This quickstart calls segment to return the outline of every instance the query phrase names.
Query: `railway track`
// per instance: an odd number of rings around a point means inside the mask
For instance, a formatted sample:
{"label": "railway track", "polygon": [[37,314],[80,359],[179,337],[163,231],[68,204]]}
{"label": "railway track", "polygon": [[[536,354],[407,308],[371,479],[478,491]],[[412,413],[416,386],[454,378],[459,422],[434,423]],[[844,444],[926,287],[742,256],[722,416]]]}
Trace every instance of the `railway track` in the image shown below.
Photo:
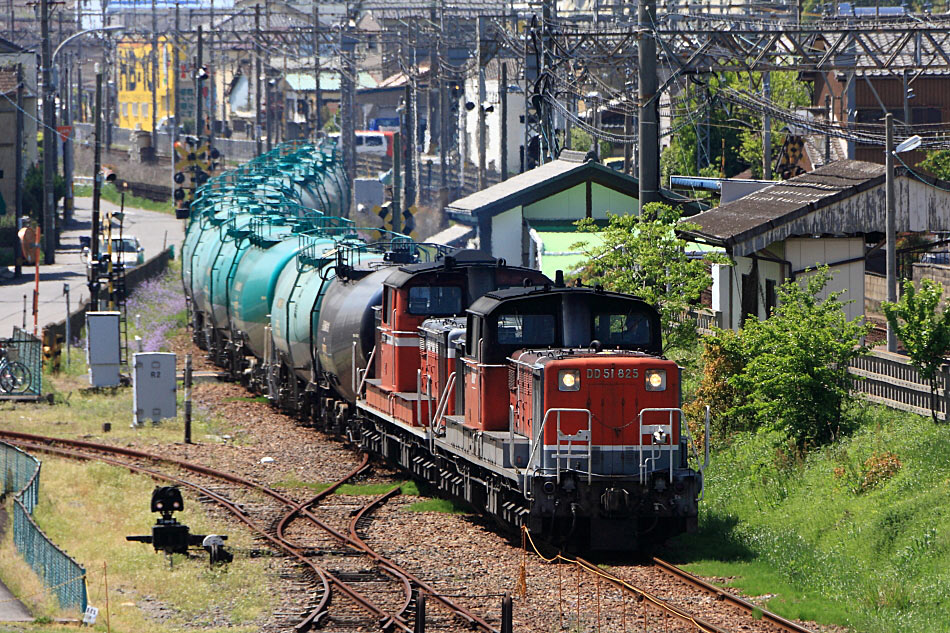
{"label": "railway track", "polygon": [[[395,489],[362,505],[346,499],[323,505],[327,515],[319,518],[311,508],[318,506],[341,485],[368,468],[368,456],[355,468],[330,487],[300,504],[280,492],[248,479],[201,465],[128,448],[10,431],[0,431],[0,438],[22,448],[73,459],[100,461],[190,489],[219,505],[248,527],[262,540],[300,565],[317,586],[318,598],[308,609],[309,613],[293,627],[302,632],[331,621],[339,629],[414,631],[409,610],[419,595],[426,595],[468,628],[486,633],[499,633],[488,622],[432,588],[429,584],[376,552],[361,539],[357,530],[373,510],[395,494]],[[236,486],[240,490],[257,492],[277,502],[282,512],[256,519],[243,507],[217,489],[145,466],[142,462],[169,466],[218,482]],[[305,519],[303,536],[315,538],[313,542],[297,542],[286,535],[289,528],[301,519]],[[346,598],[341,600],[330,601],[335,594]]]}

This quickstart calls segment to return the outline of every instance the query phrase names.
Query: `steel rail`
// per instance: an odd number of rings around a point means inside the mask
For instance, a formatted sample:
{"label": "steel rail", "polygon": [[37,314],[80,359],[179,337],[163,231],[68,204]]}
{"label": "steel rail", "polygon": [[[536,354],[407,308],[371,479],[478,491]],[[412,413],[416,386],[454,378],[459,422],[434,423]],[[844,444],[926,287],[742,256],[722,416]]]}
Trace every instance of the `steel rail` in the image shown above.
{"label": "steel rail", "polygon": [[[305,510],[309,512],[309,508],[324,498],[332,494],[343,484],[368,469],[369,465],[369,453],[362,453],[362,461],[347,474],[308,500],[293,507],[281,517],[276,529],[277,536],[286,543],[301,550],[308,549],[305,545],[291,541],[285,534],[287,527]],[[412,601],[412,587],[408,578],[396,569],[377,560],[384,572],[390,575],[403,586],[404,601],[397,616],[405,621],[406,616]],[[317,615],[316,610],[297,626],[299,627],[315,620]],[[360,549],[344,539],[344,544],[360,552]],[[383,622],[382,629],[387,629],[391,621]],[[332,536],[336,537],[338,533],[330,532]],[[321,527],[326,528],[322,523],[316,523]]]}
{"label": "steel rail", "polygon": [[[297,503],[274,490],[245,478],[174,458],[164,457],[129,448],[112,446],[79,440],[73,440],[2,430],[0,436],[11,439],[12,443],[40,451],[86,460],[94,459],[146,474],[155,478],[178,482],[182,485],[198,490],[221,503],[239,519],[279,548],[309,567],[326,586],[331,583],[336,586],[349,598],[385,623],[409,633],[413,630],[404,620],[384,611],[354,589],[331,573],[312,563],[301,551],[273,536],[252,521],[239,509],[221,496],[190,482],[141,467],[99,456],[91,456],[50,446],[55,443],[107,453],[115,453],[129,457],[172,464],[190,471],[255,489],[293,508]],[[320,618],[329,603],[330,591],[326,589],[320,604],[301,624],[308,621],[313,622]]]}
{"label": "steel rail", "polygon": [[666,573],[684,582],[713,595],[719,600],[725,601],[744,610],[750,614],[754,611],[762,614],[762,618],[790,633],[812,633],[811,630],[755,605],[748,601],[708,582],[678,567],[654,556],[653,561],[656,567]]}
{"label": "steel rail", "polygon": [[[313,516],[307,508],[329,494],[332,490],[326,489],[305,502],[298,505],[282,518],[278,526],[278,535],[282,533],[293,516],[299,513],[309,518],[325,529],[340,542],[365,553],[385,569],[391,569],[405,577],[419,588],[465,621],[469,627],[476,628],[487,633],[500,633],[498,629],[489,624],[486,620],[441,594],[429,584],[403,567],[376,552],[355,533],[355,520],[370,512],[396,494],[400,488],[396,487],[373,501],[359,511],[350,525],[350,534],[344,535],[324,524]],[[336,490],[336,484],[331,489]],[[358,473],[360,469],[353,473]]]}
{"label": "steel rail", "polygon": [[691,623],[703,633],[731,633],[726,630],[711,623],[667,602],[652,594],[629,583],[623,579],[579,557],[574,560],[585,570],[598,575],[617,587],[637,595],[638,599],[644,599],[663,611],[687,623]]}

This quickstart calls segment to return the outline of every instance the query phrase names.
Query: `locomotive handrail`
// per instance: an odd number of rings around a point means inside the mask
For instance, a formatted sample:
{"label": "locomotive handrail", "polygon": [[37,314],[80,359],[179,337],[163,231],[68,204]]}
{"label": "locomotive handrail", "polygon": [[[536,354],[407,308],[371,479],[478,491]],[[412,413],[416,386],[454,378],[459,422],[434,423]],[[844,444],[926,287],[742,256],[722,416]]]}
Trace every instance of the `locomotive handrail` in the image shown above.
{"label": "locomotive handrail", "polygon": [[447,408],[449,400],[449,394],[455,387],[457,380],[457,372],[451,372],[447,380],[447,384],[441,395],[437,406],[434,420],[430,425],[430,433],[434,442],[434,437],[439,435],[439,429],[445,427],[445,424],[441,424],[445,418],[444,413]]}
{"label": "locomotive handrail", "polygon": [[[592,417],[591,413],[589,409],[572,408],[551,408],[546,411],[537,435],[537,441],[532,441],[529,437],[529,442],[532,442],[532,448],[529,454],[529,458],[524,470],[526,475],[523,485],[523,493],[527,499],[534,499],[527,489],[528,478],[527,476],[530,472],[539,446],[544,445],[544,432],[548,420],[551,413],[557,413],[558,421],[558,431],[560,435],[560,413],[564,412],[585,413],[588,417],[588,429],[590,429]],[[588,484],[592,479],[592,459],[590,458],[592,454],[592,446],[589,445],[588,472]],[[539,470],[543,471],[550,470],[546,468],[534,468],[534,472],[530,474],[536,474]],[[557,463],[559,468],[559,460],[560,442],[558,442],[558,459]]]}
{"label": "locomotive handrail", "polygon": [[669,465],[669,480],[671,484],[673,480],[672,434],[673,422],[673,414],[678,413],[681,420],[686,418],[681,408],[669,407],[671,408],[645,408],[640,411],[638,417],[638,421],[639,433],[637,437],[638,442],[639,464],[639,472],[640,484],[644,483],[646,469],[649,463],[657,461],[662,454],[662,449],[658,446],[664,446],[667,444],[658,444],[654,435],[649,458],[648,456],[646,465],[643,459],[643,446],[642,442],[643,428],[643,414],[649,412],[665,412],[669,414],[669,424],[647,425],[660,428],[655,429],[660,430],[666,428],[669,435],[670,448]]}
{"label": "locomotive handrail", "polygon": [[362,370],[361,379],[358,387],[356,393],[356,397],[359,399],[368,376],[369,369],[372,365],[376,351],[376,346],[374,345],[368,358],[367,363],[367,367]]}

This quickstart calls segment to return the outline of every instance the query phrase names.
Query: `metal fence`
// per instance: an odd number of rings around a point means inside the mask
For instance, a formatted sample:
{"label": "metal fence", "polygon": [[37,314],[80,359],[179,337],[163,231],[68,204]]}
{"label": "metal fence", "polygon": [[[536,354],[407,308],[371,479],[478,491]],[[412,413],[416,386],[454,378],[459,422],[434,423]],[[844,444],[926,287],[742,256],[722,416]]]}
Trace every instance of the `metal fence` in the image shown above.
{"label": "metal fence", "polygon": [[867,355],[852,360],[849,371],[854,377],[851,388],[852,393],[860,393],[869,400],[889,407],[928,416],[931,412],[931,398],[935,398],[935,406],[938,418],[946,420],[950,395],[950,366],[944,365],[937,380],[938,389],[935,395],[931,395],[929,384],[909,362],[907,357],[899,354],[876,350]]}
{"label": "metal fence", "polygon": [[0,339],[0,346],[4,351],[9,362],[18,362],[23,364],[29,372],[29,387],[12,394],[0,391],[0,400],[19,399],[35,399],[41,396],[42,390],[42,344],[41,340],[21,328],[14,326],[13,334],[11,338]]}
{"label": "metal fence", "polygon": [[84,568],[54,544],[34,522],[32,515],[39,499],[40,462],[30,455],[8,444],[0,442],[0,476],[4,494],[14,491],[14,524],[13,529],[14,543],[18,551],[42,580],[47,588],[57,596],[61,608],[75,608],[84,613],[87,606],[87,595]]}

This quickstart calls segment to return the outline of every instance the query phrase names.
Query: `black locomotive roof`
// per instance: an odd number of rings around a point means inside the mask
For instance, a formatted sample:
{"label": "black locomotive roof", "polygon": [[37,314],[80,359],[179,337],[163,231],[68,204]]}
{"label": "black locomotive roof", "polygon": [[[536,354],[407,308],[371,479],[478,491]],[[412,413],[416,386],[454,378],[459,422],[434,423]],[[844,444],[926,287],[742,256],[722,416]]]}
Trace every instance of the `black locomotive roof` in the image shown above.
{"label": "black locomotive roof", "polygon": [[[481,250],[469,249],[458,249],[435,261],[404,265],[395,269],[384,282],[387,286],[400,288],[419,274],[430,272],[447,271],[472,267],[505,266],[504,260],[496,258]],[[535,270],[525,268],[524,270],[537,274]],[[508,267],[515,269],[523,267]]]}
{"label": "black locomotive roof", "polygon": [[555,295],[574,294],[584,294],[593,295],[606,299],[622,299],[636,302],[652,310],[653,306],[636,296],[616,292],[606,291],[598,288],[555,286],[546,285],[542,286],[515,287],[491,291],[482,296],[468,308],[468,312],[478,316],[487,316],[502,304],[514,300],[535,297],[547,297]]}

